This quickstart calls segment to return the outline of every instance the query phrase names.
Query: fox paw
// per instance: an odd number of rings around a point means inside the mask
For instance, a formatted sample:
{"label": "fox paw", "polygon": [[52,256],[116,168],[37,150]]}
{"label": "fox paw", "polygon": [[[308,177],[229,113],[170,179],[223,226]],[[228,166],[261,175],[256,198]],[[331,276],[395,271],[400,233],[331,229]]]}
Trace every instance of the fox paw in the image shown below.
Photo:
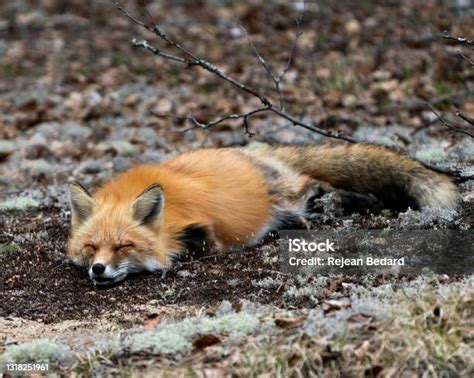
{"label": "fox paw", "polygon": [[380,213],[383,209],[383,203],[371,193],[359,193],[341,190],[329,190],[320,187],[315,189],[314,190],[314,194],[309,197],[306,203],[306,213],[313,216],[317,217],[322,214],[333,216],[338,216],[349,215],[354,213],[367,214],[371,213],[376,214]]}

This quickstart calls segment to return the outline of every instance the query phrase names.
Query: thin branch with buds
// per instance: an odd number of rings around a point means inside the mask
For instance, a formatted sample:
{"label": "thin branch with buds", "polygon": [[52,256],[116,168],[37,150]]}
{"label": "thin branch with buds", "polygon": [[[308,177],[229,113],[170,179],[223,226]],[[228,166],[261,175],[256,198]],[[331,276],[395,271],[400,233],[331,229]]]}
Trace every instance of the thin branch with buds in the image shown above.
{"label": "thin branch with buds", "polygon": [[451,36],[448,32],[445,32],[443,36],[443,38],[457,42],[459,44],[465,45],[469,46],[474,47],[474,40],[471,40],[467,38],[461,37],[455,37]]}
{"label": "thin branch with buds", "polygon": [[306,12],[306,1],[304,4],[304,9],[302,15],[297,19],[296,24],[297,31],[295,37],[291,46],[288,58],[284,66],[281,71],[278,75],[275,74],[268,63],[263,57],[257,49],[245,27],[241,23],[239,26],[246,36],[248,41],[256,56],[259,61],[265,69],[272,80],[274,84],[276,93],[277,93],[280,107],[281,110],[284,110],[284,101],[280,89],[281,83],[284,77],[290,68],[293,60],[297,44],[299,39],[303,33],[300,29],[301,25],[304,20]]}
{"label": "thin branch with buds", "polygon": [[[323,136],[358,144],[359,141],[340,132],[321,129],[313,122],[307,122],[290,114],[284,109],[282,99],[279,95],[280,105],[276,105],[267,97],[255,88],[236,79],[231,77],[210,62],[196,55],[169,36],[157,25],[151,27],[131,15],[121,4],[119,0],[112,0],[119,11],[131,21],[151,32],[179,52],[181,56],[174,55],[163,51],[149,44],[146,40],[140,41],[133,39],[132,43],[133,47],[143,48],[165,59],[184,64],[189,67],[196,66],[213,74],[240,90],[259,99],[263,106],[259,108],[243,113],[238,113],[226,115],[205,123],[200,122],[193,116],[178,116],[154,113],[157,117],[170,117],[191,122],[193,127],[184,131],[196,128],[208,129],[224,121],[234,119],[242,119],[244,130],[249,137],[253,134],[249,131],[248,121],[251,116],[258,113],[269,112],[289,121],[291,125],[301,127]],[[271,77],[275,84],[278,95],[280,82],[289,69],[291,65],[298,40],[301,35],[299,28],[303,19],[304,14],[297,22],[298,30],[290,51],[288,61],[279,75],[275,75],[253,44],[251,44],[258,58]],[[427,168],[462,179],[460,172],[445,169],[420,161]],[[463,43],[469,44],[473,41],[463,39]],[[465,131],[466,135],[473,135]]]}
{"label": "thin branch with buds", "polygon": [[460,50],[457,50],[457,54],[462,58],[468,62],[471,66],[474,66],[474,60],[472,60]]}
{"label": "thin branch with buds", "polygon": [[[426,104],[441,123],[444,126],[448,129],[448,133],[451,134],[458,133],[467,135],[474,139],[474,133],[472,133],[467,130],[456,124],[453,124],[444,119],[440,113],[438,113],[436,109],[430,104]],[[461,118],[465,120],[469,123],[470,123],[470,118],[459,112],[457,112],[457,115]]]}
{"label": "thin branch with buds", "polygon": [[[466,46],[470,46],[471,49],[474,49],[474,40],[471,40],[467,38],[461,37],[455,37],[451,36],[448,32],[445,31],[443,37],[445,39],[450,40],[456,42],[456,44]],[[457,50],[457,54],[462,58],[468,62],[471,66],[474,66],[474,61],[464,53],[460,50]]]}
{"label": "thin branch with buds", "polygon": [[470,125],[470,126],[474,127],[474,119],[465,114],[460,112],[461,111],[457,111],[456,114],[456,115]]}
{"label": "thin branch with buds", "polygon": [[262,107],[243,113],[239,113],[229,114],[215,119],[206,123],[199,122],[195,117],[191,115],[185,116],[179,116],[171,114],[165,113],[158,113],[151,111],[152,114],[157,117],[164,117],[173,118],[179,120],[190,121],[195,125],[191,127],[181,131],[187,132],[197,128],[206,129],[210,128],[224,121],[228,120],[243,119],[244,129],[245,133],[249,136],[255,135],[249,131],[248,126],[248,118],[253,115],[261,112],[268,111],[268,107]]}
{"label": "thin branch with buds", "polygon": [[166,59],[182,63],[187,63],[189,62],[185,59],[166,53],[152,46],[146,41],[139,41],[134,38],[131,42],[133,47],[142,48],[143,48],[151,52],[156,55],[160,56]]}
{"label": "thin branch with buds", "polygon": [[[166,34],[158,25],[151,27],[140,21],[131,15],[121,4],[119,0],[112,0],[118,9],[132,22],[150,31],[182,54],[182,56],[176,56],[163,51],[151,45],[146,41],[137,41],[135,38],[132,42],[132,46],[144,48],[149,51],[166,59],[185,64],[189,66],[197,66],[217,76],[240,90],[249,94],[259,99],[264,107],[258,109],[258,112],[267,111],[276,114],[285,119],[291,122],[292,125],[301,127],[327,137],[343,140],[354,143],[358,141],[339,132],[335,132],[318,128],[314,123],[307,122],[297,118],[277,106],[267,97],[255,88],[229,76],[220,69],[208,61],[197,56],[189,50]],[[256,112],[251,112],[243,113],[237,118],[242,118],[245,127],[248,131],[248,118]],[[275,77],[280,81],[291,65],[292,53],[290,57],[281,74]],[[212,127],[219,123],[219,122],[211,121]],[[191,117],[186,118],[196,125]],[[221,122],[229,118],[221,117]],[[291,49],[294,51],[295,47]]]}

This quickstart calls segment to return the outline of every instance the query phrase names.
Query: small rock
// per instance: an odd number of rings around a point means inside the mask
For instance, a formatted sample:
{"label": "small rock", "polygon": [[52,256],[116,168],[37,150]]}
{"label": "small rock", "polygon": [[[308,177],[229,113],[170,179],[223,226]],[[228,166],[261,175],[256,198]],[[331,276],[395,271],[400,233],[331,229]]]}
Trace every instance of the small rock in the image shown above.
{"label": "small rock", "polygon": [[130,160],[125,158],[122,156],[118,156],[113,159],[113,166],[112,164],[113,169],[115,172],[119,172],[124,171],[128,169],[133,165],[131,161]]}
{"label": "small rock", "polygon": [[120,155],[129,156],[133,156],[136,152],[136,148],[130,143],[126,141],[120,140],[117,140],[113,141],[99,143],[97,146],[98,151],[109,152],[114,152]]}
{"label": "small rock", "polygon": [[103,99],[102,95],[98,92],[94,90],[90,92],[87,97],[88,101],[91,105],[97,105],[101,103]]}
{"label": "small rock", "polygon": [[140,162],[144,164],[155,164],[160,163],[164,160],[166,159],[167,155],[164,153],[152,150],[148,150],[141,154],[140,153],[139,160]]}
{"label": "small rock", "polygon": [[103,167],[102,163],[96,160],[87,160],[80,165],[78,171],[85,174],[96,174],[102,171]]}
{"label": "small rock", "polygon": [[28,142],[24,145],[23,150],[23,154],[26,159],[36,159],[49,156],[50,155],[50,151],[48,146],[48,142],[45,136],[42,133],[38,132],[32,136]]}
{"label": "small rock", "polygon": [[156,105],[153,109],[153,112],[160,113],[168,113],[172,111],[173,107],[173,103],[168,99],[164,98],[159,100]]}
{"label": "small rock", "polygon": [[58,157],[75,156],[79,156],[81,153],[81,151],[75,143],[71,141],[60,141],[56,140],[51,143],[50,149],[53,154]]}
{"label": "small rock", "polygon": [[31,175],[35,177],[44,176],[52,173],[53,171],[53,166],[48,162],[44,159],[37,159],[35,160],[28,161],[21,167],[25,170],[28,171]]}
{"label": "small rock", "polygon": [[358,34],[360,33],[362,28],[361,27],[360,23],[356,20],[355,19],[348,21],[345,25],[345,30],[348,35],[353,35]]}
{"label": "small rock", "polygon": [[373,78],[377,81],[382,81],[390,79],[392,74],[388,71],[384,70],[377,70],[372,74]]}
{"label": "small rock", "polygon": [[111,135],[110,139],[123,141],[127,141],[131,142],[135,144],[141,144],[152,148],[156,148],[158,144],[158,138],[155,130],[149,127],[139,127],[137,128],[115,128]]}
{"label": "small rock", "polygon": [[46,122],[48,123],[43,123],[37,126],[37,132],[41,133],[48,141],[57,140],[69,141],[72,140],[76,143],[78,142],[80,143],[84,141],[91,136],[92,132],[89,128],[82,126],[77,123],[73,122],[60,123],[54,122]]}

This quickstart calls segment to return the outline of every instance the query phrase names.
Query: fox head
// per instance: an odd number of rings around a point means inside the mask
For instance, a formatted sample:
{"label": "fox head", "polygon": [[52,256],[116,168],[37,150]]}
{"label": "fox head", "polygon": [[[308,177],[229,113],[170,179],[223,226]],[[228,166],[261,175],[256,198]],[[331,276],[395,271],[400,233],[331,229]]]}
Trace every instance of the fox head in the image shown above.
{"label": "fox head", "polygon": [[119,201],[113,198],[94,197],[80,184],[74,182],[70,184],[71,234],[68,246],[68,254],[74,263],[87,268],[90,277],[95,284],[101,286],[107,286],[122,280],[130,273],[142,271],[154,271],[164,268],[168,263],[166,259],[160,260],[160,251],[165,249],[163,238],[157,237],[163,222],[164,208],[164,195],[161,185],[153,184],[146,189],[133,201]]}

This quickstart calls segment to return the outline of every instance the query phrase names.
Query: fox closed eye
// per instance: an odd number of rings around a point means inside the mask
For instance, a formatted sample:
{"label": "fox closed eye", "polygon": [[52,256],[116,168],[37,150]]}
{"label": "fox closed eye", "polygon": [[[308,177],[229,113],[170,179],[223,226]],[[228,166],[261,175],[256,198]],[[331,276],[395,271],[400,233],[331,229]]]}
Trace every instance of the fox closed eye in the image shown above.
{"label": "fox closed eye", "polygon": [[82,250],[83,253],[89,256],[93,254],[97,251],[97,247],[95,245],[89,244],[85,244]]}
{"label": "fox closed eye", "polygon": [[127,243],[129,244],[125,244],[117,246],[114,248],[115,252],[124,251],[128,249],[133,248],[135,245],[132,243]]}

